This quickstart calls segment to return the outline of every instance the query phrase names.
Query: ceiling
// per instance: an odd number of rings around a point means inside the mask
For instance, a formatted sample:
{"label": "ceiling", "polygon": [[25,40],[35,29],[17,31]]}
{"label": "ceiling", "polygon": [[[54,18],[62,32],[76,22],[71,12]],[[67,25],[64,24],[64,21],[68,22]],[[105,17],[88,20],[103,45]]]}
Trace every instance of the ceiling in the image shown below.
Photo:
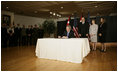
{"label": "ceiling", "polygon": [[[54,17],[52,18],[63,17],[74,16],[72,15],[76,12],[78,16],[81,16],[83,12],[84,17],[85,15],[86,17],[89,10],[90,16],[103,15],[108,15],[112,13],[117,13],[117,1],[2,1],[1,4],[1,9],[4,10],[14,12],[14,13],[24,15],[36,17],[47,18]],[[53,14],[50,14],[51,13]]]}

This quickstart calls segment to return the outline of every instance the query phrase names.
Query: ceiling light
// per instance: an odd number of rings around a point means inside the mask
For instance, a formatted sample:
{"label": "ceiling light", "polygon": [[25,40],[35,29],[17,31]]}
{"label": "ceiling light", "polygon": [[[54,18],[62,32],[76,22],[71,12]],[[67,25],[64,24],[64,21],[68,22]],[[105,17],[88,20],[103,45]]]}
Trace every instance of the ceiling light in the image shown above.
{"label": "ceiling light", "polygon": [[63,9],[63,7],[60,8]]}
{"label": "ceiling light", "polygon": [[98,6],[95,6],[96,9]]}
{"label": "ceiling light", "polygon": [[56,15],[59,16],[59,14]]}
{"label": "ceiling light", "polygon": [[52,12],[49,13],[52,14]]}
{"label": "ceiling light", "polygon": [[61,15],[58,16],[61,17]]}
{"label": "ceiling light", "polygon": [[53,15],[56,15],[54,12]]}

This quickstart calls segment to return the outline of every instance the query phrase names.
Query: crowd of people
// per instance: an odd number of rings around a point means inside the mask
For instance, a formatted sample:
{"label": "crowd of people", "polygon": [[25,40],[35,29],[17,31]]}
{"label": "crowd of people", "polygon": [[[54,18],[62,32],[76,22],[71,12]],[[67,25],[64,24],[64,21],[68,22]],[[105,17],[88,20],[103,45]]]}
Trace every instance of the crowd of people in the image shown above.
{"label": "crowd of people", "polygon": [[[34,25],[34,28],[32,25],[28,25],[28,28],[26,28],[24,24],[21,29],[20,24],[17,24],[17,26],[13,25],[15,26],[11,26],[11,24],[8,28],[7,24],[4,23],[2,26],[1,31],[1,39],[2,47],[12,46],[31,45],[36,45],[37,39],[39,38],[43,38],[44,32],[44,30],[39,28],[37,25]],[[97,42],[101,42],[102,45],[101,52],[105,52],[106,50],[106,44],[105,46],[106,40],[106,25],[107,25],[104,18],[101,18],[100,20],[100,24],[96,24],[95,21],[95,19],[92,19],[92,21],[90,25],[87,21],[86,22],[84,17],[82,17],[82,18],[82,23],[81,21],[78,25],[78,33],[80,38],[87,38],[91,41],[89,42],[92,42],[92,49],[93,51],[96,50],[96,44]],[[67,26],[66,27],[66,31],[64,33],[62,37],[60,36],[57,37],[59,38],[74,38],[75,36],[73,30],[72,30],[70,25],[69,25]]]}
{"label": "crowd of people", "polygon": [[[101,42],[102,46],[101,50],[99,51],[104,52],[106,52],[106,44],[105,46],[106,40],[106,29],[107,31],[106,26],[107,28],[106,24],[107,25],[104,18],[101,18],[100,20],[100,24],[96,24],[95,21],[95,19],[92,19],[92,21],[90,25],[87,21],[86,22],[84,17],[82,17],[82,18],[82,23],[81,21],[78,25],[78,33],[80,38],[88,38],[92,44],[92,51],[96,50],[96,44],[97,42]],[[57,37],[59,38],[74,38],[75,36],[73,30],[72,30],[70,25],[67,25],[66,27],[66,31],[64,33],[62,37],[60,36]]]}
{"label": "crowd of people", "polygon": [[24,24],[21,28],[19,23],[18,25],[17,23],[17,26],[13,25],[15,26],[10,25],[9,27],[8,25],[4,23],[3,25],[2,23],[1,32],[1,44],[2,48],[4,48],[13,46],[17,46],[32,45],[36,45],[37,39],[39,38],[43,38],[44,32],[44,30],[40,28],[36,25],[34,25],[34,28],[32,25],[28,25],[28,27],[27,29],[25,25]]}

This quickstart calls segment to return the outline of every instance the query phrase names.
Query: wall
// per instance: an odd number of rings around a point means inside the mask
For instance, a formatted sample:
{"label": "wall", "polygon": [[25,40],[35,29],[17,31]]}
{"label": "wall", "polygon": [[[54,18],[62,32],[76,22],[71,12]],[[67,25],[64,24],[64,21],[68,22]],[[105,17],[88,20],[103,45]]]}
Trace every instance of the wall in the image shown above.
{"label": "wall", "polygon": [[[26,16],[15,14],[13,12],[5,11],[2,10],[1,12],[2,16],[3,14],[11,16],[11,23],[12,25],[14,21],[14,24],[20,24],[20,26],[25,25],[27,27],[29,25],[33,25],[34,27],[35,24],[39,25],[39,24],[43,25],[41,24],[47,19],[41,18],[36,17]],[[68,20],[68,17],[62,17],[64,18],[53,19],[49,18],[52,20],[54,20],[55,24],[56,28],[57,26],[57,22],[60,21],[64,21]],[[72,16],[71,19],[74,19]]]}
{"label": "wall", "polygon": [[[29,25],[33,25],[34,27],[35,24],[39,25],[39,24],[43,25],[41,24],[47,19],[35,17],[25,16],[12,13],[14,12],[3,11],[2,9],[1,14],[4,15],[4,14],[7,15],[11,16],[11,23],[12,25],[14,21],[14,24],[20,24],[22,27],[22,25],[26,25],[26,27]],[[60,21],[64,21],[68,20],[68,17],[62,17],[64,18],[53,19],[49,18],[52,20],[54,20],[55,24],[55,26],[57,26],[57,22]],[[117,15],[112,13],[109,15],[112,16]],[[94,18],[96,16],[90,16],[90,18]],[[71,19],[74,19],[72,16]]]}
{"label": "wall", "polygon": [[38,24],[42,25],[42,23],[46,20],[42,18],[33,17],[20,15],[15,14],[14,17],[14,23],[16,24],[20,24],[21,26],[24,25],[27,27],[29,25],[33,25],[34,27],[35,24],[40,25]]}
{"label": "wall", "polygon": [[1,18],[3,18],[3,15],[7,15],[11,16],[11,23],[13,26],[14,17],[14,13],[13,12],[3,11],[2,9],[1,14]]}
{"label": "wall", "polygon": [[11,22],[12,26],[14,21],[14,24],[20,24],[21,28],[23,24],[24,25],[27,27],[29,25],[33,25],[34,27],[35,24],[39,25],[39,24],[43,25],[42,24],[46,19],[35,17],[25,16],[12,13],[14,12],[4,11],[2,9],[1,13],[1,17],[3,15],[7,15],[11,16]]}

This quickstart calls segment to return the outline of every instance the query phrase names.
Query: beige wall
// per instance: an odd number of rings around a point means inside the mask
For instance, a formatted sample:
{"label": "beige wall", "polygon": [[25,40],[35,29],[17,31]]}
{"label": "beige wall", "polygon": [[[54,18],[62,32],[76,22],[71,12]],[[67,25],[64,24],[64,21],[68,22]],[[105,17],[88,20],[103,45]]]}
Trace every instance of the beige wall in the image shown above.
{"label": "beige wall", "polygon": [[13,12],[3,11],[2,9],[1,14],[1,18],[3,18],[3,15],[7,15],[11,16],[11,25],[13,25],[14,17],[14,13]]}
{"label": "beige wall", "polygon": [[[1,11],[2,16],[3,14],[11,16],[11,23],[12,25],[14,20],[14,24],[20,24],[21,28],[23,24],[24,25],[27,27],[29,26],[27,25],[33,25],[34,27],[35,24],[40,25],[38,24],[42,25],[42,23],[47,19],[42,18],[34,17],[21,15],[15,14],[12,12],[5,11]],[[50,17],[50,20],[54,20],[55,24],[56,27],[57,25],[57,21],[63,21],[68,19],[68,17],[63,17],[65,18],[52,19]],[[73,19],[72,17],[71,19]]]}
{"label": "beige wall", "polygon": [[27,25],[33,25],[34,27],[35,24],[40,25],[38,24],[42,25],[42,23],[46,20],[42,18],[33,17],[20,15],[15,14],[14,17],[14,23],[16,24],[20,24],[21,26],[24,25],[27,27],[29,26]]}
{"label": "beige wall", "polygon": [[[35,24],[39,25],[39,24],[43,25],[41,24],[47,19],[35,17],[21,15],[20,15],[12,13],[14,12],[5,11],[1,11],[1,14],[4,15],[4,14],[7,15],[11,16],[11,23],[12,25],[14,21],[14,24],[20,24],[21,28],[23,24],[24,25],[27,27],[29,25],[33,25],[34,27]],[[63,17],[65,18],[52,19],[50,17],[50,20],[54,20],[55,24],[56,27],[57,25],[57,21],[63,21],[68,19],[68,17]]]}
{"label": "beige wall", "polygon": [[[26,16],[15,14],[13,12],[3,11],[2,9],[1,14],[3,15],[7,15],[11,16],[11,23],[12,25],[14,21],[14,24],[20,24],[21,26],[24,25],[27,27],[29,25],[33,25],[34,27],[35,24],[40,25],[38,24],[42,25],[42,23],[47,19],[41,18],[36,17]],[[68,20],[68,17],[62,17],[64,18],[53,19],[49,18],[52,20],[54,20],[55,24],[56,27],[57,25],[57,21],[63,21]],[[91,18],[96,16],[90,16]],[[74,19],[72,16],[71,19]],[[112,15],[113,15],[113,14],[112,13]]]}
{"label": "beige wall", "polygon": [[14,14],[13,12],[5,11],[2,10],[1,13],[2,18],[4,16],[2,15],[7,15],[11,16],[11,22],[12,26],[14,21],[14,24],[20,24],[21,28],[23,24],[24,25],[27,27],[29,25],[33,25],[34,27],[35,24],[39,25],[39,24],[43,25],[42,24],[46,19],[35,17],[26,16],[22,15]]}

